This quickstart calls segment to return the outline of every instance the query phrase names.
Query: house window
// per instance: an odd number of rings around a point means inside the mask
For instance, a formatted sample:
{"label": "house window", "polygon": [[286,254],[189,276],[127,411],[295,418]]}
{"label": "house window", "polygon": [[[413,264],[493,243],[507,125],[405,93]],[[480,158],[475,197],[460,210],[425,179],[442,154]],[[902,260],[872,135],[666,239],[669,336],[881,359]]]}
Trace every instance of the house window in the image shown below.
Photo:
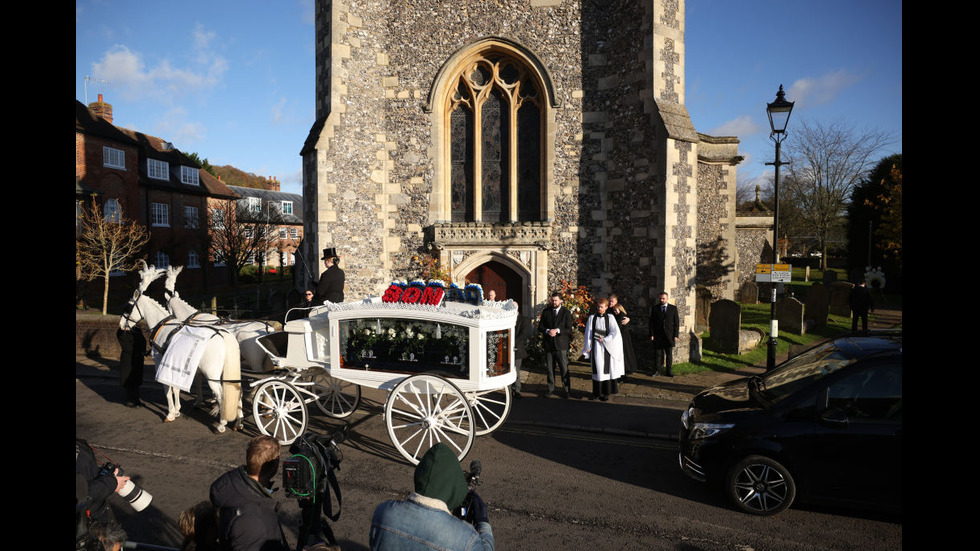
{"label": "house window", "polygon": [[542,220],[542,156],[543,94],[535,74],[522,61],[502,51],[488,50],[469,60],[458,69],[447,99],[448,194],[450,201],[450,218],[452,222],[481,222],[500,223]]}
{"label": "house window", "polygon": [[121,222],[119,214],[119,206],[118,199],[114,198],[107,198],[103,205],[103,216],[106,221],[117,224]]}
{"label": "house window", "polygon": [[104,166],[111,168],[125,169],[125,152],[119,149],[103,146],[103,152]]}
{"label": "house window", "polygon": [[188,250],[187,259],[187,268],[200,268],[200,259],[199,255],[196,250]]}
{"label": "house window", "polygon": [[181,166],[181,182],[185,184],[197,186],[199,185],[199,169],[185,166]]}
{"label": "house window", "polygon": [[279,228],[279,239],[287,239],[288,235],[287,230],[284,228]]}
{"label": "house window", "polygon": [[169,180],[169,162],[161,161],[154,159],[147,159],[147,164],[148,176],[151,178],[163,180]]}
{"label": "house window", "polygon": [[243,237],[247,238],[251,238],[253,235],[253,227],[251,226],[246,226],[241,229],[243,230],[242,231]]}
{"label": "house window", "polygon": [[250,197],[246,199],[249,212],[257,214],[261,212],[261,198]]}
{"label": "house window", "polygon": [[169,227],[169,206],[165,203],[151,203],[151,225],[155,227]]}
{"label": "house window", "polygon": [[159,268],[162,267],[166,267],[170,265],[169,256],[165,252],[161,251],[157,251],[154,257],[154,265]]}
{"label": "house window", "polygon": [[198,207],[190,206],[184,206],[184,229],[197,229],[199,226],[199,212]]}
{"label": "house window", "polygon": [[292,239],[297,239],[298,237],[298,229],[294,227],[289,229],[290,237]]}
{"label": "house window", "polygon": [[281,213],[285,215],[293,215],[293,201],[281,201]]}
{"label": "house window", "polygon": [[225,211],[221,209],[211,208],[209,211],[211,215],[211,223],[212,229],[217,230],[223,230],[225,227],[224,223],[225,219]]}

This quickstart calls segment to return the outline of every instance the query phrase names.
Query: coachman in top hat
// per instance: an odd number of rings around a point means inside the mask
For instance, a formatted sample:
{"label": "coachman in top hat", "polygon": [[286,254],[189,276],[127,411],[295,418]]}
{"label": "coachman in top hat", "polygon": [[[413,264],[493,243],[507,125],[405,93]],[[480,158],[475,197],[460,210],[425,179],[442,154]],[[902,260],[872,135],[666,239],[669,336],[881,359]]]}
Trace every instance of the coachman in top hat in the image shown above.
{"label": "coachman in top hat", "polygon": [[337,303],[344,301],[345,272],[339,266],[340,259],[334,247],[324,249],[322,259],[326,269],[321,275],[317,284],[317,288],[316,297],[314,301],[317,304],[322,304],[327,301]]}

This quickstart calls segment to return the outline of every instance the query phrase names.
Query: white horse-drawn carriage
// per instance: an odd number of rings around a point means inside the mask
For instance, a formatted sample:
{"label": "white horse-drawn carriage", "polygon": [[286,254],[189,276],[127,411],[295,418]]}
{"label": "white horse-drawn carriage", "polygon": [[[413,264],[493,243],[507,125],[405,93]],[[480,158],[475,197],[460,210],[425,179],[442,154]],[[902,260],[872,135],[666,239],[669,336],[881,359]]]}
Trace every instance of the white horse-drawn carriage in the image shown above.
{"label": "white horse-drawn carriage", "polygon": [[[253,414],[260,431],[287,443],[304,433],[308,420],[307,404],[313,403],[326,415],[341,419],[353,413],[360,401],[362,385],[387,391],[384,418],[392,443],[404,457],[415,464],[434,443],[445,442],[462,459],[471,448],[474,437],[490,433],[505,421],[511,408],[510,386],[517,377],[513,366],[513,334],[518,308],[512,301],[475,304],[445,300],[391,300],[391,288],[386,295],[354,302],[330,303],[312,310],[306,318],[288,321],[283,331],[258,337],[257,342],[267,350],[274,366],[283,376],[258,382],[253,399]],[[440,295],[445,291],[440,287],[404,286],[404,294],[413,297]]]}
{"label": "white horse-drawn carriage", "polygon": [[[145,267],[141,283],[119,325],[125,330],[144,318],[159,351],[185,327],[199,330],[202,323],[215,337],[198,337],[213,353],[203,356],[196,365],[219,401],[213,413],[222,412],[217,431],[233,419],[241,427],[240,382],[251,379],[252,413],[258,430],[288,445],[306,431],[311,403],[327,416],[340,419],[350,416],[360,403],[362,385],[388,392],[383,415],[392,443],[405,458],[415,464],[436,442],[444,442],[462,459],[469,452],[475,436],[488,434],[505,422],[511,407],[510,385],[514,382],[513,334],[518,308],[514,302],[482,302],[482,294],[438,285],[392,285],[383,296],[289,312],[283,331],[268,331],[251,325],[202,322],[200,316],[189,316],[173,291],[174,270],[168,279],[169,310],[144,294],[150,282],[169,270]],[[179,415],[179,394],[174,387],[167,393],[170,404],[169,421]],[[265,358],[255,358],[254,350],[262,350]]]}

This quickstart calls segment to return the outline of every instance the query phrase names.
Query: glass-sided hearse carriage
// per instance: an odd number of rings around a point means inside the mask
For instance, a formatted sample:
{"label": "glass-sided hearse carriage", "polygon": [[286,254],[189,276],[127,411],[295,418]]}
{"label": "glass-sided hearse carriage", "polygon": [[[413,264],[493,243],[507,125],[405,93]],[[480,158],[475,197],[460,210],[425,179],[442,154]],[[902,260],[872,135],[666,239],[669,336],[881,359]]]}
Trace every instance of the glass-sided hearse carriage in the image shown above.
{"label": "glass-sided hearse carriage", "polygon": [[283,330],[258,339],[276,367],[273,376],[254,383],[253,414],[259,430],[289,444],[307,429],[307,404],[313,402],[324,413],[337,419],[349,416],[359,405],[362,385],[387,391],[384,417],[392,443],[404,457],[415,464],[435,442],[446,442],[462,460],[468,452],[475,436],[489,433],[501,425],[509,414],[511,403],[509,387],[516,379],[513,363],[513,334],[518,309],[514,302],[483,302],[479,296],[470,302],[442,301],[443,288],[435,287],[438,300],[432,296],[431,287],[400,285],[401,293],[392,286],[384,296],[343,303],[329,303],[310,311],[308,317],[288,321]]}

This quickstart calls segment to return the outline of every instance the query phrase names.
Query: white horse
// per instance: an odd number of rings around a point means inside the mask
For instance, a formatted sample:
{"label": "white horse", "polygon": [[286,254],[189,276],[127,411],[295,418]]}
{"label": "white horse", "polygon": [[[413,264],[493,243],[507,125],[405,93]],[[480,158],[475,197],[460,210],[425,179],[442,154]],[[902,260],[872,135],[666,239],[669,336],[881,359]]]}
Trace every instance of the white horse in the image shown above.
{"label": "white horse", "polygon": [[176,279],[183,267],[168,266],[166,270],[165,289],[165,296],[170,313],[178,320],[189,325],[198,326],[217,326],[234,334],[239,344],[242,364],[246,366],[252,371],[266,371],[272,369],[271,360],[256,340],[260,337],[276,330],[266,322],[256,321],[223,322],[220,318],[212,314],[199,311],[182,299],[175,290]]}
{"label": "white horse", "polygon": [[[197,368],[200,375],[206,378],[211,389],[217,399],[217,403],[211,414],[220,416],[217,432],[224,432],[227,422],[236,421],[236,430],[242,427],[240,350],[237,341],[231,333],[215,328],[213,337],[206,340],[205,349]],[[140,271],[141,281],[119,323],[121,329],[128,330],[144,319],[149,327],[155,358],[162,353],[171,337],[185,325],[175,320],[164,307],[145,293],[150,283],[164,274],[165,270],[144,264],[144,269]],[[180,415],[179,388],[170,386],[167,391],[169,409],[165,422],[170,422]]]}

